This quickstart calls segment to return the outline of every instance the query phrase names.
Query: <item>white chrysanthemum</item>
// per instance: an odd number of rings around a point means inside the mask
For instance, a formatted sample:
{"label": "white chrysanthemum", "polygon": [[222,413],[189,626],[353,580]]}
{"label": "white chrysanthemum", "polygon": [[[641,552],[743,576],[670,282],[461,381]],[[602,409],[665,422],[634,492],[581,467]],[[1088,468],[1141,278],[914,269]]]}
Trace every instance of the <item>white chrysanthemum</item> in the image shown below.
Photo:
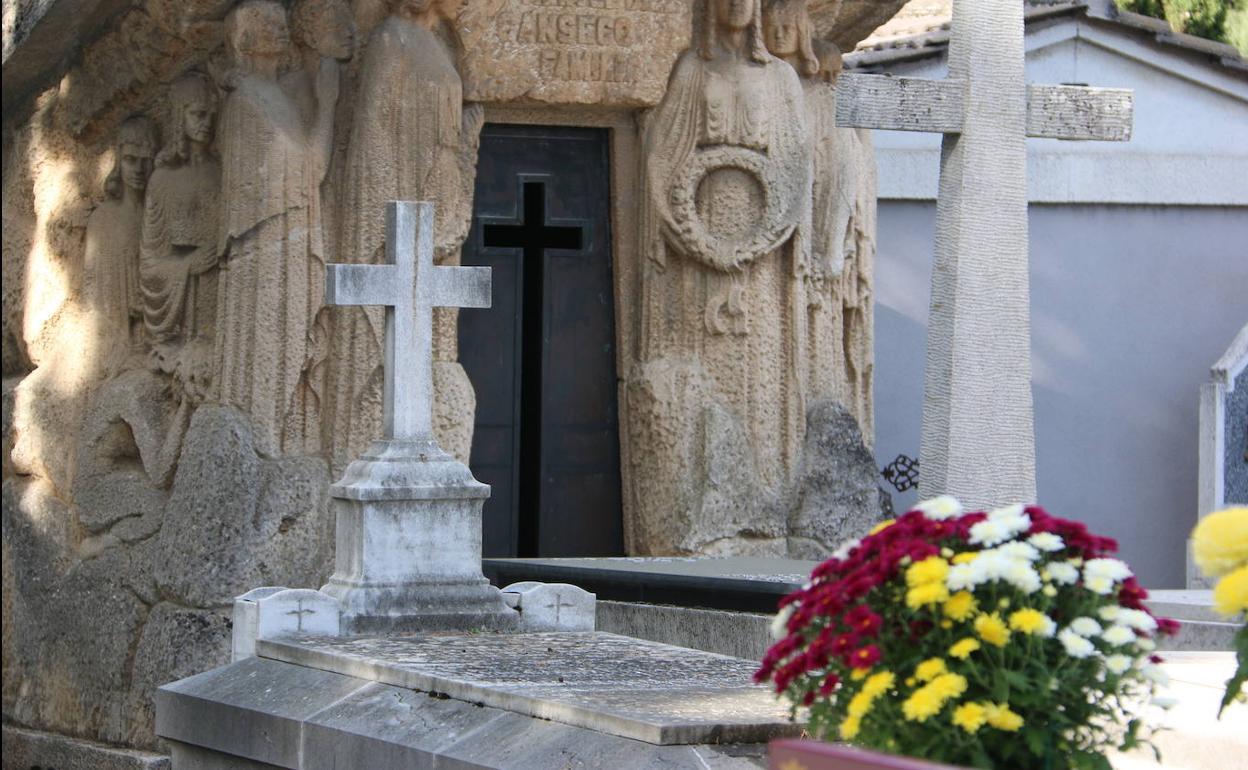
{"label": "white chrysanthemum", "polygon": [[1040,557],[1040,552],[1036,547],[1024,542],[1012,541],[999,546],[996,550],[1004,556],[1013,559],[1029,561],[1037,561]]}
{"label": "white chrysanthemum", "polygon": [[1062,644],[1067,654],[1072,657],[1077,658],[1085,658],[1093,654],[1095,651],[1093,644],[1082,636],[1076,633],[1072,629],[1067,628],[1058,633],[1057,638]]}
{"label": "white chrysanthemum", "polygon": [[1172,708],[1178,704],[1178,699],[1170,696],[1160,696],[1152,698],[1151,705],[1167,710]]}
{"label": "white chrysanthemum", "polygon": [[1098,610],[1098,614],[1101,619],[1112,622],[1117,621],[1121,616],[1123,609],[1120,605],[1107,605],[1102,607]]}
{"label": "white chrysanthemum", "polygon": [[1112,580],[1107,577],[1098,575],[1090,577],[1085,576],[1084,586],[1089,590],[1100,595],[1108,595],[1113,593],[1114,584]]}
{"label": "white chrysanthemum", "polygon": [[1069,623],[1069,628],[1075,633],[1081,636],[1090,637],[1098,635],[1102,633],[1102,627],[1097,621],[1089,617],[1084,616],[1076,618]]}
{"label": "white chrysanthemum", "polygon": [[1030,519],[1025,513],[1012,517],[999,517],[994,519],[990,518],[977,523],[970,528],[969,542],[973,544],[981,544],[987,546],[993,546],[1011,539],[1030,528],[1031,524]]}
{"label": "white chrysanthemum", "polygon": [[1149,632],[1155,631],[1158,626],[1156,620],[1148,613],[1142,610],[1125,608],[1121,608],[1116,619],[1119,623],[1140,631]]}
{"label": "white chrysanthemum", "polygon": [[1052,638],[1055,634],[1057,630],[1057,625],[1051,618],[1046,615],[1043,619],[1041,626],[1033,633],[1037,636],[1045,638]]}
{"label": "white chrysanthemum", "polygon": [[957,499],[947,494],[919,502],[915,508],[921,512],[930,520],[942,520],[955,518],[961,515],[963,511],[963,507]]}
{"label": "white chrysanthemum", "polygon": [[791,603],[780,610],[776,615],[770,625],[770,632],[773,639],[778,641],[787,635],[787,625],[796,610],[796,603]]}
{"label": "white chrysanthemum", "polygon": [[1120,582],[1132,576],[1132,572],[1123,561],[1111,558],[1099,558],[1088,560],[1084,565],[1084,574],[1085,580],[1095,577],[1103,577],[1115,582]]}
{"label": "white chrysanthemum", "polygon": [[1045,570],[1047,572],[1049,579],[1056,583],[1066,585],[1072,585],[1076,583],[1080,577],[1080,573],[1078,568],[1068,562],[1054,562],[1046,565]]}
{"label": "white chrysanthemum", "polygon": [[952,566],[946,576],[946,587],[952,592],[973,589],[977,584],[977,571],[972,563],[966,563]]}
{"label": "white chrysanthemum", "polygon": [[1020,504],[1015,504],[995,509],[987,513],[987,519],[991,521],[1004,520],[1012,520],[1024,515],[1024,506]]}
{"label": "white chrysanthemum", "polygon": [[1164,687],[1169,686],[1169,676],[1160,666],[1152,664],[1147,664],[1140,669],[1142,675],[1159,686]]}
{"label": "white chrysanthemum", "polygon": [[1114,646],[1121,646],[1132,642],[1136,640],[1135,632],[1129,627],[1124,625],[1113,625],[1101,634],[1101,638],[1108,643]]}
{"label": "white chrysanthemum", "polygon": [[1049,552],[1054,552],[1062,550],[1065,546],[1060,536],[1054,533],[1048,532],[1035,533],[1026,541],[1039,550]]}
{"label": "white chrysanthemum", "polygon": [[1002,578],[1007,582],[1022,591],[1029,594],[1038,591],[1041,586],[1041,580],[1039,575],[1029,562],[1016,560],[1007,565]]}
{"label": "white chrysanthemum", "polygon": [[1138,648],[1145,652],[1153,652],[1156,648],[1156,644],[1152,639],[1146,638],[1139,638],[1136,642]]}
{"label": "white chrysanthemum", "polygon": [[832,557],[839,561],[843,561],[849,557],[851,551],[856,548],[861,544],[861,540],[854,538],[843,543],[833,552]]}
{"label": "white chrysanthemum", "polygon": [[1115,654],[1106,657],[1105,662],[1106,668],[1115,675],[1121,675],[1131,667],[1133,659],[1123,654]]}

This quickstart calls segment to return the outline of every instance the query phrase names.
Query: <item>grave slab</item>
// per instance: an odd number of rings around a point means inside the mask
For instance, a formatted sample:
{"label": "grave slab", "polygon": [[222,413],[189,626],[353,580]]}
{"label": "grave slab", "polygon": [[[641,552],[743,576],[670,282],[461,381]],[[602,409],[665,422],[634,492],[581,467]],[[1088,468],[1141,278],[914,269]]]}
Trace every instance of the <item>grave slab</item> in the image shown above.
{"label": "grave slab", "polygon": [[303,637],[258,641],[257,652],[261,657],[402,688],[442,694],[451,698],[653,744],[753,743],[799,732],[801,726],[789,721],[787,707],[766,688],[751,683],[756,662],[604,633],[591,632],[502,635],[432,635],[380,638]]}

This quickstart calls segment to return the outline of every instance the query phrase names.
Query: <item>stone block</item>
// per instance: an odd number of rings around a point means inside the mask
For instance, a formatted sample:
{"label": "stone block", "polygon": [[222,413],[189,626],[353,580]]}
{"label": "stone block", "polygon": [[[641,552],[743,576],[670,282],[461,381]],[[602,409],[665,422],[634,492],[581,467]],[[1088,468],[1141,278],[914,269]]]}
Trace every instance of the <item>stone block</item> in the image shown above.
{"label": "stone block", "polygon": [[205,405],[196,411],[188,431],[159,537],[162,559],[156,567],[155,578],[163,593],[186,605],[201,607],[226,606],[253,586],[271,583],[316,585],[326,572],[328,557],[327,465],[321,459],[309,457],[266,459],[256,453],[248,419],[234,409]]}
{"label": "stone block", "polygon": [[147,743],[152,740],[154,720],[153,699],[156,689],[161,685],[228,662],[230,655],[230,619],[228,610],[186,608],[163,601],[152,609],[134,652],[130,701],[133,712],[130,718],[128,742]]}
{"label": "stone block", "polygon": [[860,535],[881,519],[878,473],[873,455],[866,446],[856,420],[846,408],[837,403],[829,401],[813,405],[808,409],[804,459],[799,500],[789,520],[789,557],[798,559],[823,560],[845,540]]}
{"label": "stone block", "polygon": [[30,770],[34,768],[47,768],[51,770],[172,770],[169,756],[106,745],[62,735],[3,725],[3,770]]}
{"label": "stone block", "polygon": [[255,643],[258,638],[272,638],[301,633],[333,636],[339,634],[339,608],[335,599],[321,592],[307,589],[287,589],[275,587],[263,587],[251,591],[235,599],[233,610],[232,649],[232,662],[255,655]]}
{"label": "stone block", "polygon": [[759,661],[772,642],[769,629],[773,616],[765,614],[625,602],[598,601],[596,612],[597,630],[671,645]]}
{"label": "stone block", "polygon": [[519,612],[520,631],[528,632],[555,631],[595,631],[595,595],[576,586],[565,583],[547,583],[527,581],[509,585],[502,589],[504,601]]}

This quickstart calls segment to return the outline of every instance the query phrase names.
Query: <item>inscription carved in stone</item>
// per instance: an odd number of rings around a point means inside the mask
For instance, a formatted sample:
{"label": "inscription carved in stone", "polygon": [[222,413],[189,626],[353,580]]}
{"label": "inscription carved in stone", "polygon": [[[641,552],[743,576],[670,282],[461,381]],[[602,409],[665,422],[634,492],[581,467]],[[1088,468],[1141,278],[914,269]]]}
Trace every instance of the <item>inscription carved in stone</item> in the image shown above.
{"label": "inscription carved in stone", "polygon": [[656,104],[662,98],[673,61],[688,46],[692,4],[687,0],[482,0],[468,4],[459,19],[459,32],[464,42],[466,97],[469,101],[492,102],[525,98],[545,102],[640,106]]}

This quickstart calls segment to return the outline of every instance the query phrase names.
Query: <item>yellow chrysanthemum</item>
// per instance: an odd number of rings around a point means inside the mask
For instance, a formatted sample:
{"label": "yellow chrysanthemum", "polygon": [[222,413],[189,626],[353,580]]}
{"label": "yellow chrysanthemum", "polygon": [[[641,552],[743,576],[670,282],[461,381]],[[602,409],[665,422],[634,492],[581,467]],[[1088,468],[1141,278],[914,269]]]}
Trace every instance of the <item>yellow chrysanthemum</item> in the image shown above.
{"label": "yellow chrysanthemum", "polygon": [[922,662],[916,667],[915,674],[916,678],[925,682],[929,682],[947,671],[946,665],[943,659],[937,658],[932,658]]}
{"label": "yellow chrysanthemum", "polygon": [[979,556],[979,552],[973,551],[969,551],[959,553],[953,556],[951,562],[955,565],[959,565],[969,563],[975,560]]}
{"label": "yellow chrysanthemum", "polygon": [[948,590],[942,582],[934,582],[917,586],[908,590],[906,596],[906,603],[909,608],[916,609],[928,605],[942,603],[949,598]]}
{"label": "yellow chrysanthemum", "polygon": [[943,583],[949,571],[949,563],[944,559],[938,556],[931,556],[908,567],[905,574],[905,578],[908,586],[913,587],[925,585],[932,583]]}
{"label": "yellow chrysanthemum", "polygon": [[911,694],[902,704],[903,715],[909,721],[922,722],[939,712],[944,704],[944,700],[927,685]]}
{"label": "yellow chrysanthemum", "polygon": [[1012,630],[1027,634],[1039,634],[1052,627],[1052,621],[1043,613],[1035,609],[1028,608],[1017,610],[1009,615],[1009,626]]}
{"label": "yellow chrysanthemum", "polygon": [[1235,616],[1248,611],[1248,566],[1243,566],[1227,574],[1219,581],[1215,587],[1213,596],[1215,609],[1221,614],[1229,616]]}
{"label": "yellow chrysanthemum", "polygon": [[960,622],[967,620],[977,611],[978,603],[974,596],[968,591],[960,591],[952,595],[943,607],[943,613],[947,617]]}
{"label": "yellow chrysanthemum", "polygon": [[892,672],[882,671],[871,675],[865,682],[862,688],[861,692],[866,694],[873,699],[884,694],[894,686],[896,678]]}
{"label": "yellow chrysanthemum", "polygon": [[972,653],[980,649],[981,645],[979,641],[972,637],[967,637],[957,642],[950,647],[949,652],[950,656],[958,659],[965,660]]}
{"label": "yellow chrysanthemum", "polygon": [[1015,732],[1025,724],[1023,718],[1009,708],[1008,704],[986,704],[986,720],[991,727],[1005,731]]}
{"label": "yellow chrysanthemum", "polygon": [[1003,648],[1009,639],[1010,632],[1005,623],[997,613],[990,614],[981,614],[974,620],[974,627],[977,634],[984,642]]}
{"label": "yellow chrysanthemum", "polygon": [[945,673],[936,677],[927,687],[933,690],[941,698],[946,699],[958,697],[965,693],[969,683],[964,676],[954,673]]}
{"label": "yellow chrysanthemum", "polygon": [[859,734],[861,726],[861,720],[859,717],[849,716],[839,725],[839,735],[844,740],[851,740]]}
{"label": "yellow chrysanthemum", "polygon": [[1193,554],[1200,569],[1209,577],[1218,577],[1248,564],[1248,507],[1231,507],[1211,514],[1203,518],[1192,533]]}
{"label": "yellow chrysanthemum", "polygon": [[870,673],[870,669],[854,669],[851,673],[851,679],[854,681],[860,681],[866,678]]}
{"label": "yellow chrysanthemum", "polygon": [[868,535],[873,535],[882,531],[895,523],[895,519],[888,519],[877,524],[869,531]]}
{"label": "yellow chrysanthemum", "polygon": [[974,733],[987,722],[987,710],[982,704],[971,702],[960,705],[953,713],[952,720],[954,725],[960,727],[968,733]]}
{"label": "yellow chrysanthemum", "polygon": [[866,715],[870,709],[873,699],[869,694],[861,691],[854,695],[847,707],[847,715],[860,718]]}

